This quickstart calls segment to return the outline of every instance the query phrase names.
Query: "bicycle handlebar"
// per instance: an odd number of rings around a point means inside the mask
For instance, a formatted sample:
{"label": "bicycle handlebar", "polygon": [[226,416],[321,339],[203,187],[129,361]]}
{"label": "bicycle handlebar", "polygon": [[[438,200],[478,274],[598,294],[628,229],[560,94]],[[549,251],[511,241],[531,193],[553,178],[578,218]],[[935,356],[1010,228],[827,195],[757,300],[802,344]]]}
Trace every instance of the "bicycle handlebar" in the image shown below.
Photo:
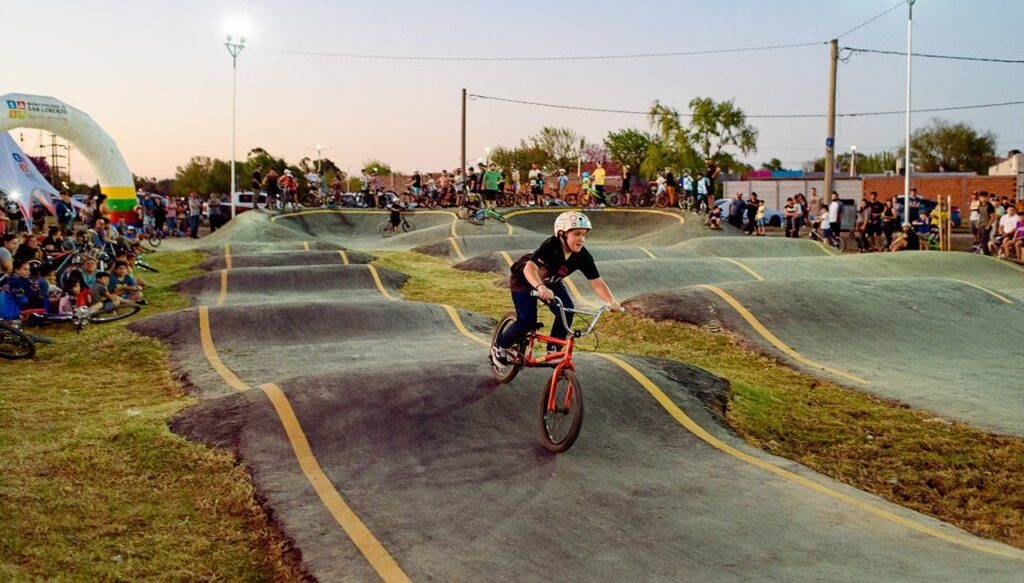
{"label": "bicycle handlebar", "polygon": [[[561,300],[558,296],[553,296],[551,303],[558,308],[559,315],[565,328],[577,338],[581,338],[590,334],[594,329],[601,316],[606,312],[611,310],[611,306],[606,304],[601,306],[596,312],[571,308],[566,308]],[[565,313],[569,312],[592,316],[594,319],[590,322],[588,327],[583,331],[571,329]],[[529,294],[533,297],[540,297],[538,291],[534,290]],[[621,307],[619,311],[625,311]]]}

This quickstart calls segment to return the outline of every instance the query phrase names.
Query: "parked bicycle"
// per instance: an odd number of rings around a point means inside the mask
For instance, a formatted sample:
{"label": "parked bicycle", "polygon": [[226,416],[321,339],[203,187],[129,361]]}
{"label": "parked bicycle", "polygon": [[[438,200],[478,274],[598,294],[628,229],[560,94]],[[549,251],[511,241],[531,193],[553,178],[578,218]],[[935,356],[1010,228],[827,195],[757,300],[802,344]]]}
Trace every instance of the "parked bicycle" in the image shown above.
{"label": "parked bicycle", "polygon": [[17,323],[13,323],[0,321],[0,358],[9,359],[23,359],[32,358],[35,354],[36,350],[35,343],[32,337],[21,331]]}
{"label": "parked bicycle", "polygon": [[847,245],[846,239],[839,235],[830,234],[827,238],[822,234],[818,228],[811,228],[805,236],[809,240],[826,244],[842,252],[845,252]]}
{"label": "parked bicycle", "polygon": [[[579,435],[583,418],[583,396],[572,358],[576,340],[592,333],[600,318],[610,307],[605,305],[595,312],[565,307],[557,296],[551,302],[557,309],[562,322],[570,332],[566,340],[555,338],[538,333],[540,325],[506,353],[513,359],[510,365],[500,365],[492,360],[491,373],[498,383],[509,383],[525,367],[554,367],[551,377],[545,384],[538,403],[537,414],[538,429],[542,445],[551,452],[558,453],[564,452],[572,446]],[[492,352],[498,338],[515,322],[515,312],[510,312],[496,326],[491,343]],[[584,330],[570,328],[566,314],[568,312],[593,318]],[[534,358],[534,345],[538,342],[560,347],[558,351],[547,352],[538,358]]]}

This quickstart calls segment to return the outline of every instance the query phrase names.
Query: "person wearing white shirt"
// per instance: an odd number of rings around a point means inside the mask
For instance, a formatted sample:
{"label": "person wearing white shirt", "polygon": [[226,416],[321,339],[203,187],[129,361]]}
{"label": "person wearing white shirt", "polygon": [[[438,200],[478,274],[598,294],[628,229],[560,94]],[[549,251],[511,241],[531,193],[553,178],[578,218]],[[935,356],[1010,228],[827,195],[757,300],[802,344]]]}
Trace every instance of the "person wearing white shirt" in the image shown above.
{"label": "person wearing white shirt", "polygon": [[1010,256],[1016,234],[1018,223],[1021,219],[1015,207],[1011,205],[1006,207],[1005,213],[999,220],[999,235],[1001,236],[1000,257],[1006,257]]}
{"label": "person wearing white shirt", "polygon": [[831,201],[828,208],[828,229],[831,236],[837,237],[841,235],[842,203],[837,192],[833,191]]}

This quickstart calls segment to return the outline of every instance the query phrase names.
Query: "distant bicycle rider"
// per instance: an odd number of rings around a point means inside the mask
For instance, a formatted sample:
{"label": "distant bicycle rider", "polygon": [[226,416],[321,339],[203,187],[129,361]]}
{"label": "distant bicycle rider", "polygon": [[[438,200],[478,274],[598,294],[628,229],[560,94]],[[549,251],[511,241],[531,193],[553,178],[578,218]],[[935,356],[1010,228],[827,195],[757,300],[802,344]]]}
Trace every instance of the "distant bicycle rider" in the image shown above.
{"label": "distant bicycle rider", "polygon": [[[507,350],[537,327],[537,299],[530,294],[535,290],[542,301],[549,302],[557,295],[565,309],[572,309],[573,303],[562,280],[576,271],[581,271],[589,281],[596,294],[616,312],[621,309],[598,271],[592,256],[584,246],[586,236],[592,228],[591,220],[579,211],[568,211],[560,214],[554,222],[554,235],[543,242],[537,250],[521,257],[511,266],[510,285],[511,296],[516,312],[516,320],[497,340],[491,354],[492,361],[500,365],[510,364],[511,357]],[[554,306],[548,306],[556,316],[551,333],[552,337],[565,339],[569,333]],[[566,312],[566,318],[570,327],[572,322],[572,312]]]}
{"label": "distant bicycle rider", "polygon": [[287,207],[290,201],[293,207],[297,205],[297,182],[290,169],[285,169],[284,174],[279,177],[277,182],[282,194],[282,210]]}

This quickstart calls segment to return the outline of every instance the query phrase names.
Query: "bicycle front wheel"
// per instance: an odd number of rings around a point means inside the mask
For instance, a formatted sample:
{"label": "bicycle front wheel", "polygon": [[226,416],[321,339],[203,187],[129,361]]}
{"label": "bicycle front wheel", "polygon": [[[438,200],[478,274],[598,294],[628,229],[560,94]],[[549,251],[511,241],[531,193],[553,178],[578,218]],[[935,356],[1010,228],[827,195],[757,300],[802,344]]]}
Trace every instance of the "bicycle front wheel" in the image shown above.
{"label": "bicycle front wheel", "polygon": [[[522,361],[506,365],[501,365],[495,362],[493,358],[489,358],[491,371],[493,377],[498,383],[502,384],[507,383],[514,379],[522,367]],[[496,327],[492,336],[491,347],[496,347],[498,338],[516,321],[516,316],[515,312],[509,312],[503,318]]]}
{"label": "bicycle front wheel", "polygon": [[0,323],[0,358],[11,359],[21,359],[32,358],[35,354],[35,344],[32,339],[19,330],[6,324]]}
{"label": "bicycle front wheel", "polygon": [[564,199],[566,204],[569,206],[576,206],[579,201],[578,195],[574,194],[566,194]]}
{"label": "bicycle front wheel", "polygon": [[410,221],[406,220],[404,220],[402,224],[402,231],[404,232],[408,232],[412,231],[416,228],[415,227]]}
{"label": "bicycle front wheel", "polygon": [[153,247],[159,247],[162,241],[162,237],[155,233],[154,233],[147,236],[146,241]]}
{"label": "bicycle front wheel", "polygon": [[608,206],[617,207],[621,206],[623,200],[622,196],[618,193],[611,193],[608,197]]}
{"label": "bicycle front wheel", "polygon": [[581,389],[574,373],[564,368],[547,381],[539,402],[538,411],[539,432],[542,444],[545,448],[554,453],[562,453],[569,449],[577,439],[582,425],[583,415],[583,401]]}
{"label": "bicycle front wheel", "polygon": [[108,310],[103,310],[87,317],[90,323],[98,324],[111,322],[123,319],[132,316],[141,310],[142,306],[133,303],[131,304],[117,306]]}
{"label": "bicycle front wheel", "polygon": [[669,206],[669,198],[667,194],[660,194],[655,197],[654,203],[656,207],[661,208],[665,208]]}

